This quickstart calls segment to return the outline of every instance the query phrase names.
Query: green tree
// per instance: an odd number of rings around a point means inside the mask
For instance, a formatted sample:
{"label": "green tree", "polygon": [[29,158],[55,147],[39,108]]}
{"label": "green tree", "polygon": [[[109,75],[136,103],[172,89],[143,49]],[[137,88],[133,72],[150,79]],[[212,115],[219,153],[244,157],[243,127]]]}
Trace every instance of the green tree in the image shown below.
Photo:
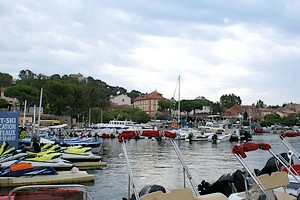
{"label": "green tree", "polygon": [[168,99],[162,99],[158,101],[159,108],[158,110],[162,112],[167,112],[168,110],[171,106],[171,101]]}
{"label": "green tree", "polygon": [[220,98],[220,103],[222,106],[223,107],[226,109],[227,109],[235,105],[241,105],[242,102],[240,97],[235,95],[236,94],[227,94],[229,95],[225,94],[227,95],[222,95]]}
{"label": "green tree", "polygon": [[13,82],[12,81],[12,76],[6,73],[1,73],[0,71],[0,93],[3,86],[3,88],[6,87],[11,86]]}
{"label": "green tree", "polygon": [[263,101],[259,99],[256,104],[256,107],[259,108],[265,108],[266,106]]}
{"label": "green tree", "polygon": [[6,108],[10,105],[9,104],[5,99],[0,99],[0,108]]}
{"label": "green tree", "polygon": [[74,105],[76,108],[75,101],[75,95],[74,88],[71,84],[63,83],[50,80],[47,84],[44,89],[45,93],[49,100],[49,106],[51,110],[52,113],[58,115],[65,115],[69,114],[70,111],[72,111]]}
{"label": "green tree", "polygon": [[5,96],[15,98],[19,100],[20,102],[20,111],[23,106],[25,102],[25,100],[32,100],[34,104],[38,105],[39,100],[39,96],[40,92],[37,88],[31,86],[25,85],[15,85],[17,86],[12,86],[7,88],[4,94]]}
{"label": "green tree", "polygon": [[[2,93],[2,89],[8,87],[12,85],[12,76],[6,73],[1,73],[0,71],[0,94]],[[2,103],[4,103],[3,101]]]}
{"label": "green tree", "polygon": [[223,105],[219,102],[215,102],[211,104],[212,114],[218,114],[222,116],[224,112],[225,109],[224,109]]}
{"label": "green tree", "polygon": [[19,79],[15,82],[19,85],[26,85],[34,87],[38,87],[36,85],[35,79],[36,80],[37,75],[35,74],[31,71],[27,69],[28,70],[21,70],[18,76],[19,76]]}

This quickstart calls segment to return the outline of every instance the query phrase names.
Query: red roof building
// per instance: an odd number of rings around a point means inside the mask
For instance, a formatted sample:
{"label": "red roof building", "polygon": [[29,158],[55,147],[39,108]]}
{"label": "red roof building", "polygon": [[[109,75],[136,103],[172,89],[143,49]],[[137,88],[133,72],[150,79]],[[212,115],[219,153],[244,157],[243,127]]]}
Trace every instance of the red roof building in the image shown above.
{"label": "red roof building", "polygon": [[133,106],[134,108],[138,108],[145,112],[151,116],[156,112],[157,112],[159,106],[158,105],[158,101],[164,99],[164,98],[161,93],[160,93],[155,90],[155,91],[152,92],[148,94],[146,94],[142,96],[136,97],[134,100]]}

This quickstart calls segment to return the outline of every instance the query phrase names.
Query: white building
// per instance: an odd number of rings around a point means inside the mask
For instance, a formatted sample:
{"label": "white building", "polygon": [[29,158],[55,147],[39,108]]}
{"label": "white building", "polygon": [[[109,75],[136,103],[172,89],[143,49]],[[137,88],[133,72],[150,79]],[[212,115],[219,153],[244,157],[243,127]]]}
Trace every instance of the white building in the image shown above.
{"label": "white building", "polygon": [[131,105],[131,98],[126,95],[122,94],[119,95],[110,97],[110,101],[114,104],[119,105]]}

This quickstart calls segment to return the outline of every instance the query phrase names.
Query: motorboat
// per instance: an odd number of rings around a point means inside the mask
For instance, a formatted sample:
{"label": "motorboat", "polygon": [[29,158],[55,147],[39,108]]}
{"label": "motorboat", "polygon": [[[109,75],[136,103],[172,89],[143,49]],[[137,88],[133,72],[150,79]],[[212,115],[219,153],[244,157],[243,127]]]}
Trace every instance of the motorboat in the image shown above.
{"label": "motorboat", "polygon": [[219,129],[217,130],[212,135],[211,133],[208,137],[208,141],[211,142],[213,142],[214,139],[213,138],[214,135],[217,136],[217,141],[219,142],[226,141],[230,141],[230,139],[232,135],[231,133],[225,133],[225,130],[223,129]]}
{"label": "motorboat", "polygon": [[[288,173],[292,171],[287,165],[290,160],[286,153],[277,154],[274,150],[272,150],[270,145],[265,143],[258,143],[248,142],[240,145],[236,145],[231,149],[234,155],[243,166],[243,170],[237,170],[233,173],[223,174],[218,180],[213,183],[209,183],[204,180],[197,186],[201,194],[207,194],[219,192],[227,196],[229,200],[240,200],[244,199],[251,200],[264,199],[275,200],[295,200],[300,198],[299,193],[299,180],[297,175]],[[257,150],[262,150],[270,152],[273,156],[266,163],[265,167],[260,170],[255,169],[252,171],[245,161],[246,156],[246,152],[254,151]]]}
{"label": "motorboat", "polygon": [[[128,185],[128,198],[122,197],[123,200],[131,199],[140,200],[200,200],[227,200],[227,198],[224,194],[220,193],[216,193],[204,195],[200,196],[197,187],[194,182],[188,167],[187,166],[182,154],[179,148],[174,139],[176,138],[176,133],[169,131],[162,131],[159,130],[155,131],[144,131],[140,132],[134,131],[124,131],[119,135],[118,139],[122,146],[124,156],[126,160],[129,184]],[[135,180],[128,157],[126,146],[126,140],[141,135],[145,137],[152,137],[150,138],[163,137],[169,139],[174,148],[182,166],[184,170],[184,174],[187,176],[192,188],[178,188],[167,191],[163,186],[157,185],[147,185],[142,188],[138,194],[138,192],[136,187]]]}
{"label": "motorboat", "polygon": [[186,127],[182,127],[184,128],[181,128],[177,130],[173,130],[176,134],[176,135],[175,139],[178,140],[184,140],[189,139],[193,137],[193,135],[197,135],[199,131],[195,129]]}
{"label": "motorboat", "polygon": [[85,185],[77,184],[63,184],[55,185],[51,184],[53,185],[34,185],[20,186],[15,188],[11,190],[7,194],[3,194],[0,196],[0,200],[19,199],[29,199],[36,200],[45,199],[68,200],[72,199],[81,200],[86,200],[93,199],[89,196],[87,188]]}
{"label": "motorboat", "polygon": [[[269,144],[265,143],[257,143],[249,142],[239,145],[235,145],[232,149],[233,153],[237,159],[242,165],[247,172],[251,179],[251,187],[247,186],[248,182],[245,178],[245,186],[246,190],[244,192],[234,193],[229,196],[229,200],[255,199],[262,198],[273,200],[291,200],[295,199],[300,198],[299,193],[300,180],[298,176],[292,172],[286,160],[282,158],[281,154],[279,154],[273,150]],[[246,152],[254,151],[259,150],[268,151],[274,157],[272,157],[277,164],[278,169],[284,168],[289,172],[272,170],[265,174],[261,173],[257,173],[256,171],[252,171],[245,161],[246,156]],[[290,186],[292,182],[298,185],[298,190]],[[290,174],[294,179],[289,178]],[[279,164],[282,166],[280,168]]]}

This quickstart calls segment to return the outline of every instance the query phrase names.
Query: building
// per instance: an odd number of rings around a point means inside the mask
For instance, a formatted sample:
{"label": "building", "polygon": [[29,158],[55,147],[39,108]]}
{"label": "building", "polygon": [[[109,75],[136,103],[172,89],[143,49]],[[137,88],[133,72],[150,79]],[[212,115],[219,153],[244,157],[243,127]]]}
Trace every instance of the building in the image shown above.
{"label": "building", "polygon": [[120,94],[120,95],[110,97],[110,101],[114,104],[119,106],[130,105],[131,105],[131,98],[124,94]]}
{"label": "building", "polygon": [[[229,116],[239,118],[243,117],[244,113],[247,113],[249,117],[250,117],[254,120],[261,120],[264,116],[261,111],[260,108],[255,107],[257,106],[249,105],[235,105],[230,108],[226,110],[224,114],[227,116]],[[264,109],[264,112],[266,112],[266,109]]]}
{"label": "building", "polygon": [[284,105],[284,109],[291,110],[292,110],[297,113],[298,112],[300,112],[300,104],[292,103],[287,104],[285,107]]}
{"label": "building", "polygon": [[153,116],[157,111],[159,106],[158,104],[159,100],[165,99],[164,98],[161,93],[160,93],[155,90],[155,91],[152,92],[148,94],[146,94],[142,96],[136,97],[134,100],[133,106],[134,108],[138,108],[142,110],[143,111],[145,111],[148,115]]}

